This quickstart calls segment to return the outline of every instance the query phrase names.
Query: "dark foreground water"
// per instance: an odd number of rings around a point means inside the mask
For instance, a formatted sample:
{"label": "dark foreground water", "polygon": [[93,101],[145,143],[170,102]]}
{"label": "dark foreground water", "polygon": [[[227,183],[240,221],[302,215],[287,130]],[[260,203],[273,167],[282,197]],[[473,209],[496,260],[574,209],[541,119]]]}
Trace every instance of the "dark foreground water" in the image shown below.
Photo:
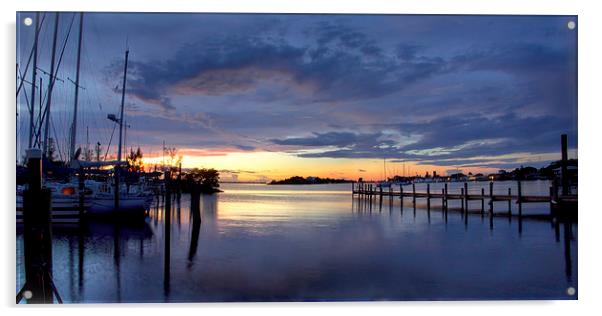
{"label": "dark foreground water", "polygon": [[[418,200],[415,211],[411,199],[406,198],[403,207],[398,199],[368,202],[351,199],[350,185],[280,186],[225,184],[221,194],[201,197],[201,221],[194,221],[190,213],[190,197],[185,195],[172,203],[170,243],[166,245],[166,214],[161,200],[154,204],[145,222],[115,225],[111,223],[89,223],[82,228],[53,226],[53,276],[60,294],[65,302],[194,302],[219,301],[389,300],[527,299],[575,299],[577,295],[567,295],[568,287],[577,288],[577,224],[565,225],[539,219],[492,217],[471,214],[465,219],[459,211],[460,202],[450,202],[447,219],[441,210],[439,201],[433,200],[429,212],[424,201]],[[23,240],[18,226],[17,245],[17,291],[24,283]],[[525,205],[524,214],[548,214],[548,204]],[[548,183],[525,184],[525,192],[546,194]],[[497,202],[495,212],[507,210],[507,202]],[[480,210],[480,201],[470,203],[471,209]],[[500,185],[499,190],[507,191],[509,185]],[[166,263],[166,251],[171,255]],[[470,190],[481,190],[475,186]]]}

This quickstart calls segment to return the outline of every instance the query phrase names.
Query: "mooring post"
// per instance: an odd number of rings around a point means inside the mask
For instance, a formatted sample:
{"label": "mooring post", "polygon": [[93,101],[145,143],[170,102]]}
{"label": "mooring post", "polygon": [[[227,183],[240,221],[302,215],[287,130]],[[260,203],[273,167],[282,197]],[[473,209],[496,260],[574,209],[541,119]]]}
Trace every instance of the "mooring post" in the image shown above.
{"label": "mooring post", "polygon": [[554,197],[554,190],[553,186],[550,186],[549,189],[549,195],[550,203],[549,201],[550,213],[550,217],[554,216],[553,215],[553,211]]}
{"label": "mooring post", "polygon": [[490,181],[489,186],[490,207],[489,210],[490,214],[493,214],[494,201],[493,194],[493,181]]}
{"label": "mooring post", "polygon": [[568,146],[567,134],[562,134],[561,137],[561,168],[562,184],[561,182],[562,188],[562,195],[565,196],[569,194],[569,179],[567,170],[568,156],[567,148]]}
{"label": "mooring post", "polygon": [[200,213],[200,190],[197,184],[195,182],[192,189],[190,194],[191,196],[191,204],[190,209],[192,214],[193,220],[199,220],[199,222],[201,218]]}
{"label": "mooring post", "polygon": [[171,234],[171,172],[166,170],[165,175],[165,192],[164,215],[165,226],[164,247],[164,291],[165,295],[168,295],[170,290],[170,270]]}
{"label": "mooring post", "polygon": [[556,203],[553,209],[551,209],[555,214],[557,209],[558,211],[558,209],[556,206],[560,203],[558,193],[557,181],[555,179],[553,182],[553,199],[555,202]]}
{"label": "mooring post", "polygon": [[448,204],[447,195],[447,183],[446,181],[443,189],[444,190],[443,195],[443,199],[445,202],[445,210],[447,213],[447,202]]}
{"label": "mooring post", "polygon": [[522,181],[518,180],[517,185],[517,192],[518,190],[517,201],[518,205],[519,217],[522,217],[522,187],[521,182]]}
{"label": "mooring post", "polygon": [[415,205],[416,201],[416,196],[415,183],[412,183],[412,190],[413,202]]}
{"label": "mooring post", "polygon": [[442,188],[441,191],[442,204],[442,208],[445,208],[445,189]]}
{"label": "mooring post", "polygon": [[121,166],[117,165],[114,168],[114,211],[117,211],[120,207],[120,200],[119,202],[120,196],[120,167]]}
{"label": "mooring post", "polygon": [[430,198],[431,200],[430,193],[430,185],[431,184],[427,183],[427,208],[430,212]]}
{"label": "mooring post", "polygon": [[483,216],[484,212],[484,206],[485,202],[484,204],[485,198],[485,189],[483,188],[481,188],[481,213]]}
{"label": "mooring post", "polygon": [[85,198],[84,179],[84,169],[85,168],[81,167],[79,168],[78,183],[79,203],[79,220],[81,221],[83,217],[84,213],[84,202]]}
{"label": "mooring post", "polygon": [[404,201],[403,200],[403,186],[402,184],[398,185],[400,186],[400,200]]}
{"label": "mooring post", "polygon": [[465,208],[465,212],[468,213],[468,186],[467,182],[464,182],[464,198]]}
{"label": "mooring post", "polygon": [[461,206],[462,214],[464,214],[464,198],[463,200],[464,194],[464,188],[461,188],[460,190],[460,194]]}
{"label": "mooring post", "polygon": [[[42,187],[42,153],[40,149],[28,149],[27,153],[28,161],[28,188],[23,193],[24,250],[25,274],[25,284],[17,296],[17,304],[24,296],[28,303],[35,303],[52,304],[54,300],[53,293],[56,289],[52,280],[52,255],[51,218],[51,191]],[[57,298],[61,303],[60,298],[57,292]]]}
{"label": "mooring post", "polygon": [[512,199],[511,188],[508,188],[508,216],[511,216],[512,215],[511,208],[511,201]]}

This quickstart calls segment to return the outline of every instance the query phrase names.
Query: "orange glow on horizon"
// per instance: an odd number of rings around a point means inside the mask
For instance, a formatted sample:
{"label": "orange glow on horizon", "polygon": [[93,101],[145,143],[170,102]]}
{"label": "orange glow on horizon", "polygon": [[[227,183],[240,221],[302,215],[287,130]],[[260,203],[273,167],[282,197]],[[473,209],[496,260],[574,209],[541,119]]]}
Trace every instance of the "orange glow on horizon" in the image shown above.
{"label": "orange glow on horizon", "polygon": [[[278,152],[227,152],[218,150],[213,153],[209,151],[204,152],[200,155],[190,155],[188,150],[182,157],[182,169],[199,168],[213,168],[219,170],[223,181],[263,181],[279,180],[294,176],[306,177],[311,176],[355,180],[361,177],[367,181],[377,181],[385,179],[385,164],[386,166],[386,176],[391,177],[395,175],[404,176],[423,176],[428,172],[431,176],[434,170],[439,175],[447,175],[447,170],[460,169],[465,173],[488,173],[497,172],[497,168],[457,168],[448,166],[420,165],[413,163],[395,163],[388,161],[384,164],[382,159],[348,158],[312,158],[298,157],[293,154]],[[169,157],[155,156],[143,158],[146,170],[152,170],[155,165],[159,167],[164,163],[169,166]]]}

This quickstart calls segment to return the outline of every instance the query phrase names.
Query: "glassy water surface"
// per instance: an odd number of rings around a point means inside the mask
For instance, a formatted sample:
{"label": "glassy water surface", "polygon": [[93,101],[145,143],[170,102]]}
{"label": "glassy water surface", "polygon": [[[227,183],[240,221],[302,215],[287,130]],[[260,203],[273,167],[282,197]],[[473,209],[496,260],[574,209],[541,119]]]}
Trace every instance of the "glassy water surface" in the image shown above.
{"label": "glassy water surface", "polygon": [[[223,193],[211,196],[201,196],[201,221],[194,221],[190,209],[190,196],[185,194],[172,202],[169,244],[165,244],[166,214],[163,201],[159,198],[154,204],[145,222],[121,224],[94,222],[82,226],[53,226],[53,273],[55,284],[65,302],[169,302],[252,301],[502,299],[574,299],[577,295],[567,295],[567,287],[577,288],[577,224],[556,223],[538,218],[501,217],[476,214],[462,215],[459,201],[450,201],[448,215],[441,211],[441,202],[433,199],[428,210],[424,199],[418,199],[415,209],[410,198],[405,198],[402,205],[399,198],[368,201],[351,198],[350,184],[294,186],[285,185],[273,186],[254,184],[223,184]],[[17,227],[17,291],[24,283],[23,240]],[[549,183],[526,182],[523,189],[528,194],[546,194]],[[543,203],[524,205],[523,214],[548,214],[549,206]],[[505,212],[508,206],[507,202],[495,202],[495,212]],[[505,193],[512,183],[496,183],[495,189]],[[480,201],[470,201],[470,209],[480,210]],[[479,184],[471,184],[470,191],[480,192]],[[462,184],[453,184],[449,190],[459,190]],[[441,190],[435,184],[431,190]]]}

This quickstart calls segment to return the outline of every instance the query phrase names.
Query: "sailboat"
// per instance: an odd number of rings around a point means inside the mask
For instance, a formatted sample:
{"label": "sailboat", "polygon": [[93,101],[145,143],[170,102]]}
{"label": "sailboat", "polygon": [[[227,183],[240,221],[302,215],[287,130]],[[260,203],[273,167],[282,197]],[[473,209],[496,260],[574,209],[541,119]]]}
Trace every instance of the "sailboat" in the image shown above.
{"label": "sailboat", "polygon": [[[87,181],[86,187],[91,188],[93,193],[91,200],[91,204],[88,213],[93,215],[98,214],[108,214],[113,213],[127,215],[142,213],[149,208],[153,198],[152,193],[144,186],[143,182],[131,185],[120,185],[121,179],[121,168],[125,163],[122,159],[122,149],[124,118],[124,106],[126,86],[129,50],[125,51],[125,59],[121,103],[119,120],[113,115],[108,115],[108,118],[119,124],[119,135],[117,160],[113,163],[113,181],[109,180],[103,183],[99,183],[95,181]],[[104,164],[109,165],[106,161]],[[77,162],[81,167],[81,163]]]}
{"label": "sailboat", "polygon": [[[149,208],[152,201],[152,195],[143,182],[134,184],[120,185],[120,168],[126,164],[122,159],[122,150],[125,91],[129,50],[126,51],[120,114],[119,120],[114,116],[114,121],[119,124],[119,138],[118,157],[116,161],[105,161],[91,162],[78,160],[80,150],[75,151],[77,124],[78,100],[81,52],[83,21],[83,13],[80,13],[79,37],[76,70],[75,90],[73,117],[70,133],[69,164],[68,170],[72,175],[77,170],[83,171],[84,168],[114,166],[113,181],[108,177],[105,181],[85,180],[83,190],[79,189],[79,179],[73,176],[61,182],[47,179],[44,184],[52,193],[52,210],[67,209],[76,209],[82,207],[80,203],[80,195],[84,197],[84,207],[88,214],[139,214]],[[40,126],[33,126],[34,110],[33,103],[30,112],[31,117],[30,124],[29,147],[33,147],[43,145],[43,153],[48,152],[48,129],[52,91],[56,74],[54,64],[55,45],[53,45],[50,74],[52,79],[48,85],[48,95],[44,112],[45,120],[39,122]],[[40,27],[36,26],[35,40],[33,50],[34,63],[33,82],[35,82],[35,67],[37,60],[37,41]],[[24,186],[17,186],[17,216],[22,208],[22,193],[25,188]],[[55,13],[54,42],[56,42],[58,26],[59,13]],[[43,141],[38,141],[37,137],[41,134],[42,124],[46,124]],[[39,23],[39,14],[36,14],[36,24]],[[39,128],[39,132],[34,132],[35,128]],[[34,86],[31,91],[36,91]]]}
{"label": "sailboat", "polygon": [[386,158],[383,158],[384,179],[384,180],[376,184],[377,187],[380,188],[390,188],[392,184],[390,181],[388,181],[386,174]]}

